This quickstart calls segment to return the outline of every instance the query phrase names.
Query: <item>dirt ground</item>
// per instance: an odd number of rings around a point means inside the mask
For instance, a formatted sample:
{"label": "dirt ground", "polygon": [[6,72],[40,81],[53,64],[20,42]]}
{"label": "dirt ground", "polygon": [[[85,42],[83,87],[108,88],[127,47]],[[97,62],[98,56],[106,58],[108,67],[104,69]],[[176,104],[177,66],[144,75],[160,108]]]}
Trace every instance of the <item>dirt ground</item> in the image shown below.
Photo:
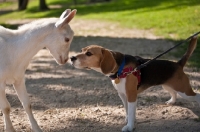
{"label": "dirt ground", "polygon": [[[88,70],[79,70],[74,68],[69,64],[59,66],[54,60],[47,50],[43,49],[33,58],[26,72],[26,84],[30,99],[32,103],[33,112],[36,119],[44,132],[120,132],[122,127],[125,125],[125,112],[121,101],[111,83],[109,78],[97,72]],[[121,28],[116,24],[104,22],[76,19],[72,21],[71,25],[75,32],[75,37],[71,46],[70,56],[79,52],[80,52],[81,48],[91,44],[98,44],[110,49],[119,51],[128,54],[151,58],[166,50],[173,45],[173,43],[152,34],[151,31],[147,31],[132,29],[127,29]],[[172,106],[164,104],[171,96],[159,86],[151,88],[144,92],[138,97],[137,118],[137,125],[136,132],[200,132],[200,122],[199,118],[200,114],[200,106],[195,102],[190,102],[178,97],[176,104]],[[27,117],[24,110],[21,105],[13,88],[8,86],[7,91],[7,97],[12,106],[11,113],[11,118],[15,129],[19,132],[27,132],[31,131]],[[196,91],[200,91],[200,73],[194,68],[185,68],[185,71],[188,75],[191,81],[191,85]],[[3,117],[0,111],[0,131],[3,131]],[[169,55],[164,56],[165,59],[176,60],[180,59]]]}

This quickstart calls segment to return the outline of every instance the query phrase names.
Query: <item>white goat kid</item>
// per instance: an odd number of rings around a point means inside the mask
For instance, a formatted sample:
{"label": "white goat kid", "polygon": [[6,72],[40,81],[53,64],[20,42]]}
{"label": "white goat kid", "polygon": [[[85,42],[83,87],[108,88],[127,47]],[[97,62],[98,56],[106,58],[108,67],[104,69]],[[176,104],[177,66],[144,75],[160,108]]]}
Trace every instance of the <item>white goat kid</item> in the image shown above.
{"label": "white goat kid", "polygon": [[32,57],[42,48],[47,47],[55,59],[59,64],[65,64],[68,59],[68,54],[71,42],[74,34],[68,23],[72,20],[76,13],[76,10],[70,11],[72,10],[68,9],[63,12],[59,19],[57,18],[51,18],[38,20],[33,22],[29,24],[26,24],[17,30],[13,30],[7,29],[1,26],[0,27],[0,107],[2,110],[4,118],[5,131],[10,132],[15,131],[12,124],[10,117],[10,105],[6,98],[5,89],[6,85],[11,84],[13,85],[24,108],[27,114],[33,131],[36,132],[40,132],[42,131],[38,125],[32,113],[31,106],[28,95],[26,89],[24,75],[26,69]]}

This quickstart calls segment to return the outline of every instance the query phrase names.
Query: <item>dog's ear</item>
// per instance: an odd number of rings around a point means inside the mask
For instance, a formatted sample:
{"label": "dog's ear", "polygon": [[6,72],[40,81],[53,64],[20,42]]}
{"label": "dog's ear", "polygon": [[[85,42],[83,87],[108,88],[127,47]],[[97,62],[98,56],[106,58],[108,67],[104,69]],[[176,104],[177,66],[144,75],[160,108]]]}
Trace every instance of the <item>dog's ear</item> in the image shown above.
{"label": "dog's ear", "polygon": [[111,52],[105,49],[102,49],[102,59],[100,63],[100,67],[102,72],[105,74],[107,74],[113,71],[115,67],[116,63],[114,58]]}
{"label": "dog's ear", "polygon": [[57,21],[55,25],[57,28],[61,28],[66,24],[67,24],[73,19],[76,14],[77,10],[75,9],[71,11],[69,10],[71,9],[66,9],[68,10],[64,11],[60,17],[60,19],[58,22]]}

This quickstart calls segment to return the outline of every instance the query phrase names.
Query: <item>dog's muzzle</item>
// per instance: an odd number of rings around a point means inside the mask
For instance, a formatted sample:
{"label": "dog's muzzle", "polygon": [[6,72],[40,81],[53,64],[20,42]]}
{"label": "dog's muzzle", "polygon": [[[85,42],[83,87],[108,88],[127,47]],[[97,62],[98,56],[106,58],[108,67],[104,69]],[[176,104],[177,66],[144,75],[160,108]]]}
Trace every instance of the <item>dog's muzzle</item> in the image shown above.
{"label": "dog's muzzle", "polygon": [[78,59],[74,56],[73,56],[70,58],[72,62]]}

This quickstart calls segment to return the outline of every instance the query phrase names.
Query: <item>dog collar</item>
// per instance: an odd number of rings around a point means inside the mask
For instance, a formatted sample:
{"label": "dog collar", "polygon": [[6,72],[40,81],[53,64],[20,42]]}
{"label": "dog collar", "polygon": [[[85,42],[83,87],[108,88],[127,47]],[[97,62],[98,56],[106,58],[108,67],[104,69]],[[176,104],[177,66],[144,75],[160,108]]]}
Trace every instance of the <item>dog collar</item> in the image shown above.
{"label": "dog collar", "polygon": [[121,65],[120,66],[117,72],[117,76],[120,76],[122,72],[125,65],[125,56],[124,58]]}

